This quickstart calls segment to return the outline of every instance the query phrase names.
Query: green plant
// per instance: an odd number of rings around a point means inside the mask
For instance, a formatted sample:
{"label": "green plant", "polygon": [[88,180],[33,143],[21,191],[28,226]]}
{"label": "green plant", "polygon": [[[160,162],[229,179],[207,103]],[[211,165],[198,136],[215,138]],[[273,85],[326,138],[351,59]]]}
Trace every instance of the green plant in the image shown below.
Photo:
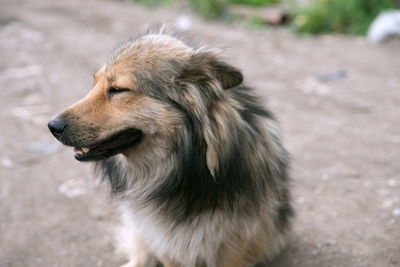
{"label": "green plant", "polygon": [[[261,6],[266,4],[270,4],[279,2],[281,0],[189,0],[192,7],[196,12],[205,17],[210,18],[218,18],[222,15],[227,15],[223,13],[227,7],[232,4],[236,4],[256,6]],[[139,0],[142,1],[163,1],[161,0]]]}
{"label": "green plant", "polygon": [[257,16],[253,16],[248,19],[248,24],[251,26],[264,26],[266,24],[264,19],[261,17]]}
{"label": "green plant", "polygon": [[305,7],[297,9],[294,13],[295,14],[294,25],[296,31],[300,33],[304,33],[319,34],[333,32],[356,34],[365,34],[371,22],[381,11],[395,7],[394,0],[315,0]]}
{"label": "green plant", "polygon": [[279,0],[230,0],[231,3],[238,4],[249,5],[256,6],[260,6],[268,4],[273,4],[279,2]]}
{"label": "green plant", "polygon": [[216,18],[221,16],[225,7],[228,5],[228,0],[189,0],[190,3],[193,9],[201,15],[208,18]]}
{"label": "green plant", "polygon": [[167,2],[169,1],[167,0],[132,0],[130,1],[145,5],[146,6],[155,6],[166,3]]}

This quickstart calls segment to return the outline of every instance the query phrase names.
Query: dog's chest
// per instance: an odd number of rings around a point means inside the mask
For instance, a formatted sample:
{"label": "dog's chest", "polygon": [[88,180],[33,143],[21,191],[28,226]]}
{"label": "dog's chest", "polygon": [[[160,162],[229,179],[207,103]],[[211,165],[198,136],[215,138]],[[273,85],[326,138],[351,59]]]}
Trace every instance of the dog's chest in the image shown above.
{"label": "dog's chest", "polygon": [[125,203],[120,206],[123,227],[122,231],[132,236],[126,237],[133,242],[144,241],[151,251],[153,253],[160,257],[166,257],[185,262],[185,266],[195,266],[197,260],[205,261],[209,266],[214,266],[217,260],[217,254],[218,250],[234,227],[234,222],[228,222],[224,216],[215,213],[211,214],[205,213],[196,217],[189,221],[177,224],[161,215],[159,210],[149,208],[137,210],[128,207]]}

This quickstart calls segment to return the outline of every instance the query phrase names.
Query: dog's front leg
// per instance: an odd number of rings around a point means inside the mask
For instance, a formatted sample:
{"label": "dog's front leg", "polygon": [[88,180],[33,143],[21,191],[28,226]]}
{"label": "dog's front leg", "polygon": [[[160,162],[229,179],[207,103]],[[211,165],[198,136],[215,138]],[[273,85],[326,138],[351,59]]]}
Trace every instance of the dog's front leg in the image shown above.
{"label": "dog's front leg", "polygon": [[129,258],[129,262],[119,267],[156,267],[158,262],[158,261],[154,255],[148,250],[146,245],[142,242],[140,240],[136,240],[135,244],[132,244],[132,246],[128,253],[127,253]]}
{"label": "dog's front leg", "polygon": [[132,259],[127,263],[120,266],[121,267],[156,267],[158,262],[155,258],[150,258],[146,260],[141,259],[137,258],[133,258],[135,259]]}
{"label": "dog's front leg", "polygon": [[152,253],[147,244],[138,231],[137,232],[138,227],[133,219],[131,215],[131,210],[124,205],[120,205],[121,223],[116,229],[115,233],[116,249],[117,253],[125,256],[130,261],[120,267],[156,267],[158,262],[154,254]]}
{"label": "dog's front leg", "polygon": [[141,237],[135,233],[134,229],[135,227],[131,224],[126,224],[126,223],[121,226],[117,232],[117,252],[125,256],[129,259],[129,262],[120,267],[154,267],[157,265],[158,261]]}
{"label": "dog's front leg", "polygon": [[162,263],[164,267],[182,267],[181,265],[173,262],[166,258],[162,257],[161,260]]}

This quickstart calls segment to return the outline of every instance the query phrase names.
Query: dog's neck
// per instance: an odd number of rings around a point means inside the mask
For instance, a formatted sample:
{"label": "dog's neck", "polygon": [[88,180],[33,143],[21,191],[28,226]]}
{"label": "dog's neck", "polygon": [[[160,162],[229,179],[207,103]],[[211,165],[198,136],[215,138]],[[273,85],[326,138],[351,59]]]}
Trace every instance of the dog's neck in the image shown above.
{"label": "dog's neck", "polygon": [[[251,200],[254,195],[251,189],[256,184],[247,184],[251,182],[245,174],[238,177],[213,177],[207,167],[205,156],[206,145],[195,143],[204,141],[191,138],[189,147],[182,143],[175,150],[169,149],[163,150],[151,149],[124,155],[120,154],[102,161],[97,164],[103,175],[110,183],[113,195],[118,198],[130,198],[138,209],[151,205],[164,214],[176,223],[184,221],[188,218],[207,211],[213,212],[218,209],[231,210],[240,205],[255,207]],[[240,195],[241,203],[236,202]],[[237,180],[226,182],[230,178]],[[257,209],[243,209],[250,211]],[[237,164],[236,160],[231,163]],[[238,184],[228,184],[233,182]]]}

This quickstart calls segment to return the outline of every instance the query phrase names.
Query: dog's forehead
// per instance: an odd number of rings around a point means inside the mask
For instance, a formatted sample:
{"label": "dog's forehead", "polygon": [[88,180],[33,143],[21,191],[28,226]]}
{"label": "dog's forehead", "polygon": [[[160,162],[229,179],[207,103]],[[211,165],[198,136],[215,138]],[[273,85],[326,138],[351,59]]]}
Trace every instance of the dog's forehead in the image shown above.
{"label": "dog's forehead", "polygon": [[99,80],[103,79],[109,83],[110,84],[118,84],[119,87],[129,87],[132,81],[131,71],[128,69],[122,69],[117,67],[119,66],[111,66],[103,65],[103,67],[97,71],[95,75],[94,76],[94,81],[96,84]]}
{"label": "dog's forehead", "polygon": [[190,56],[193,52],[193,49],[177,38],[163,34],[149,34],[124,44],[117,50],[109,62],[109,65],[120,63],[128,64],[129,61],[136,64],[166,60],[173,58],[178,58],[183,59]]}

